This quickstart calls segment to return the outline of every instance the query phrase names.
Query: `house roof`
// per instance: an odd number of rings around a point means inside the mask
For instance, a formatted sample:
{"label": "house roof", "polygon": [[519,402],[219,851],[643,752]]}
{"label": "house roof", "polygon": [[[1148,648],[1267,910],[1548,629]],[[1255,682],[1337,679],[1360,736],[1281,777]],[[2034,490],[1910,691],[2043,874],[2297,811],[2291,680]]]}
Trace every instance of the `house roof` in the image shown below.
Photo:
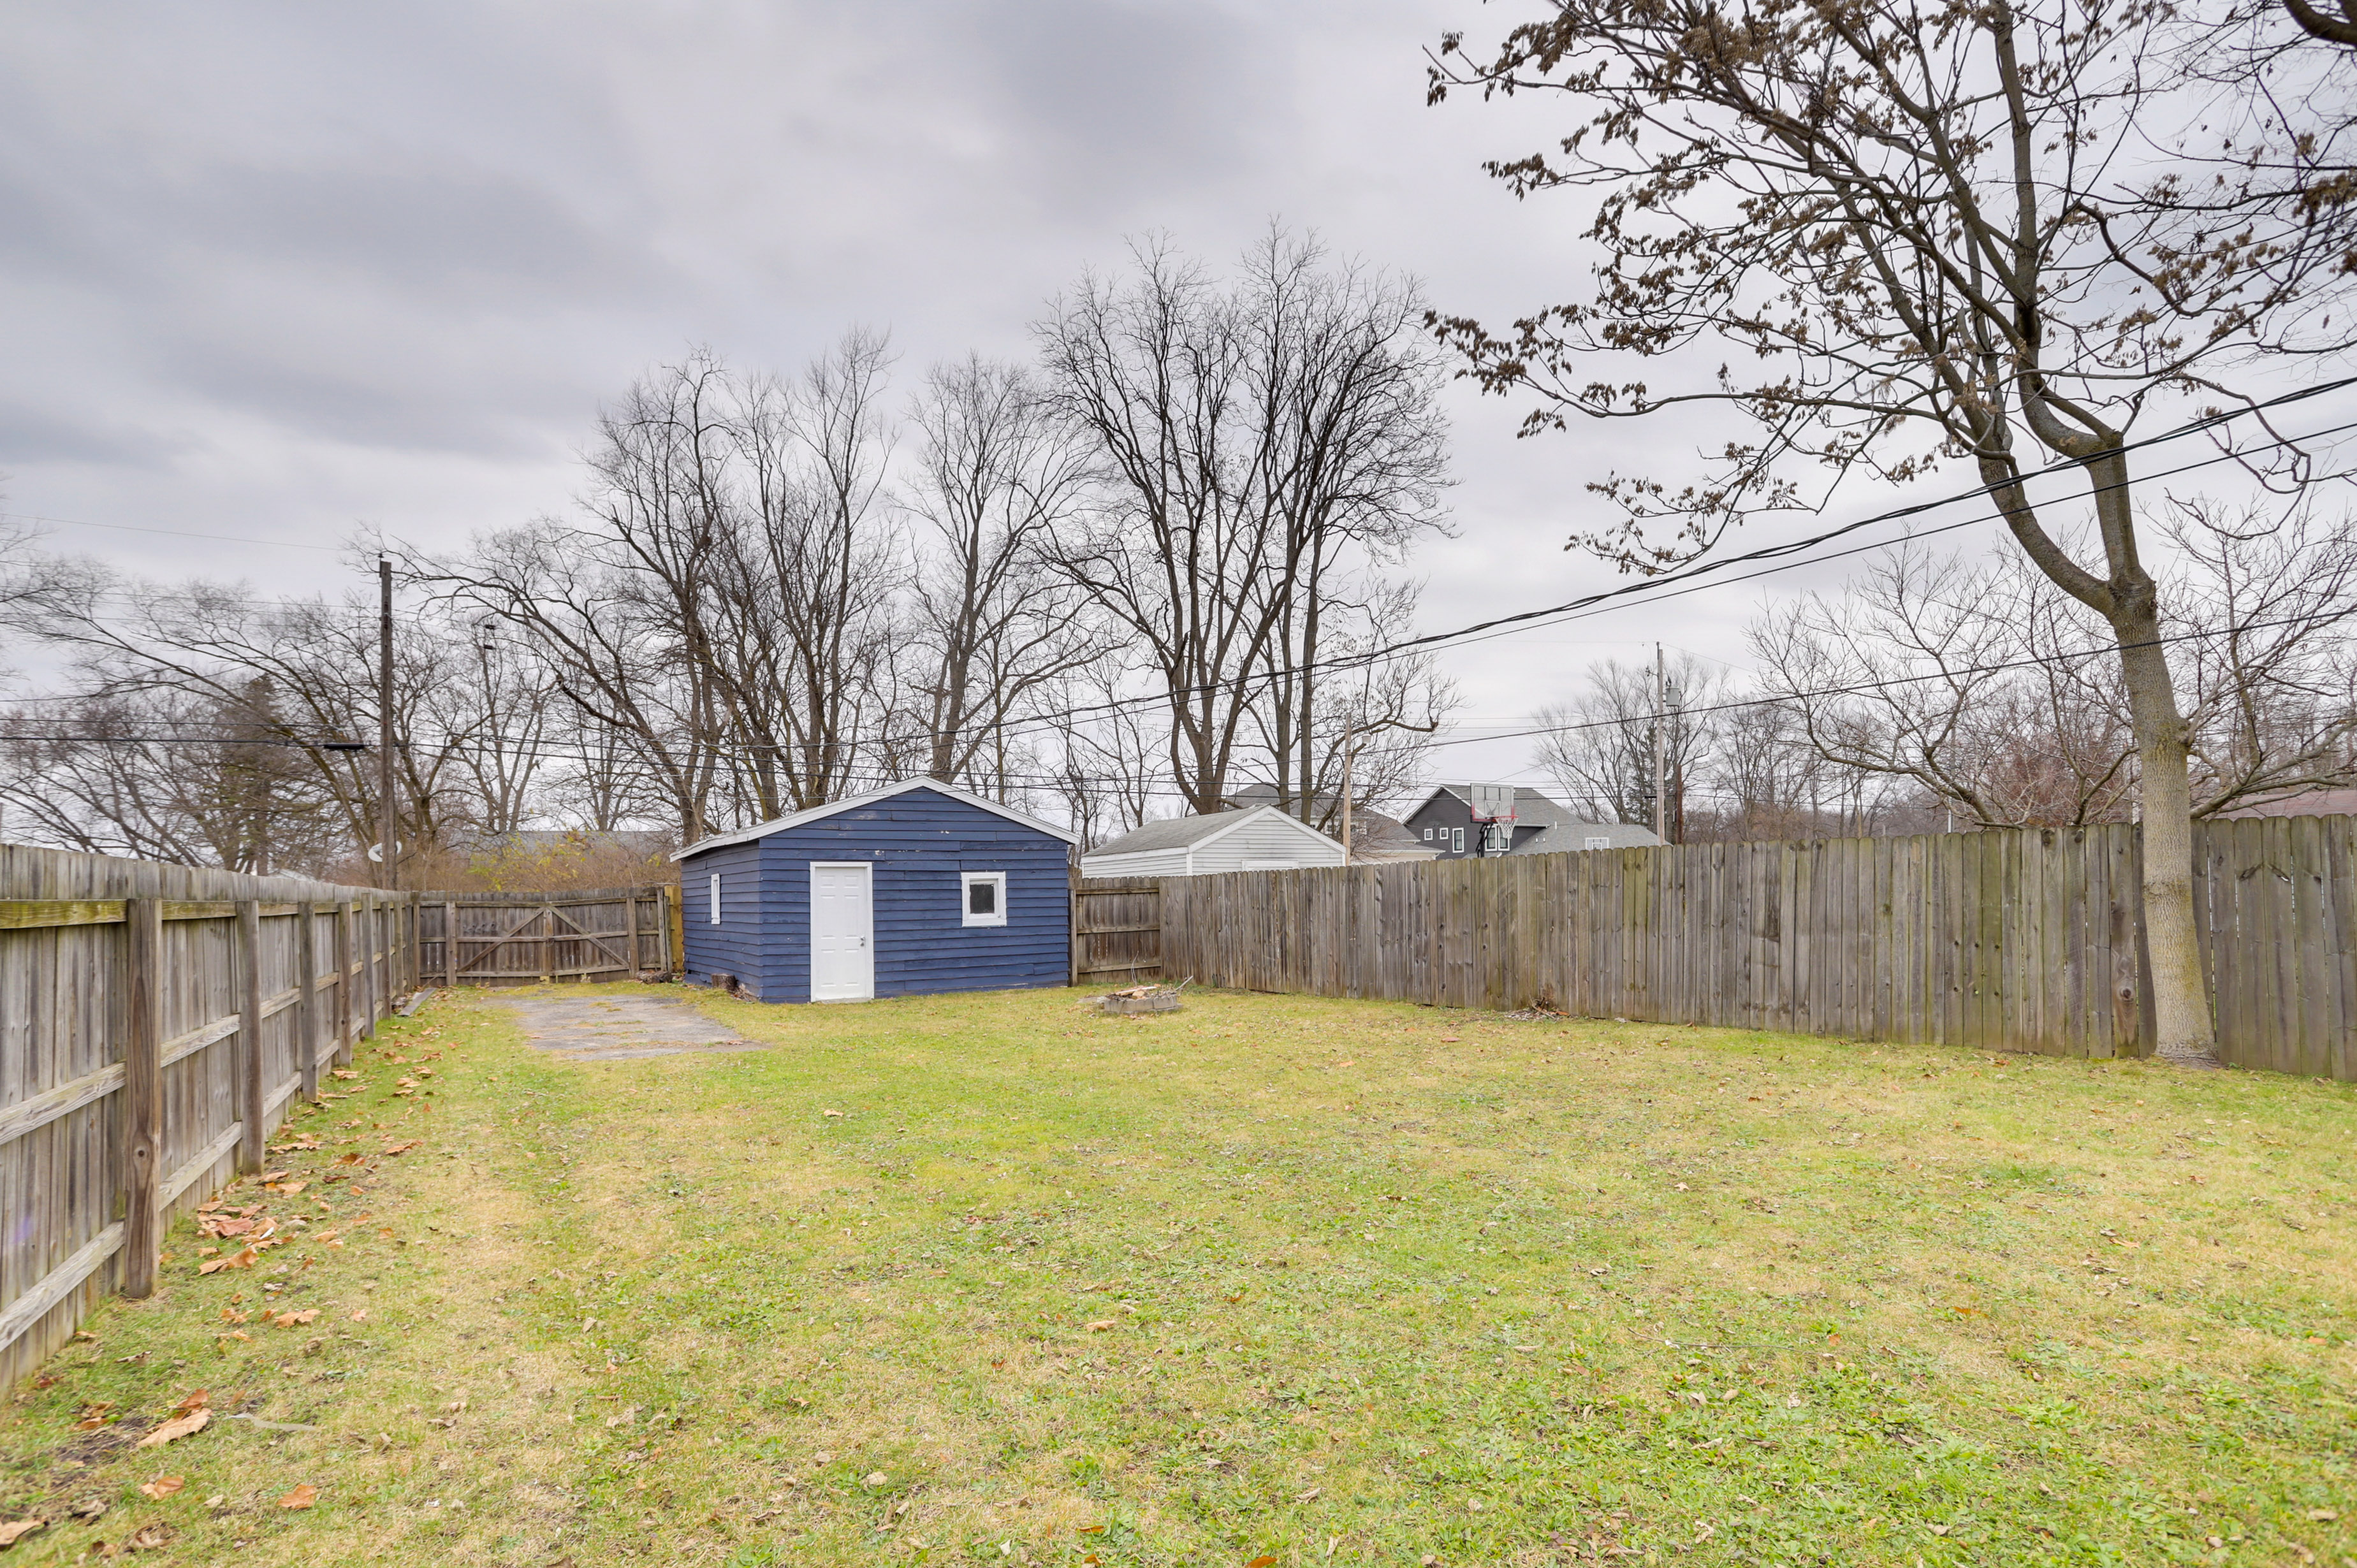
{"label": "house roof", "polygon": [[[1661,841],[1647,828],[1624,822],[1586,822],[1534,788],[1516,787],[1516,829],[1538,828],[1542,831],[1514,844],[1512,853],[1527,854],[1584,849],[1586,836],[1605,836],[1615,848],[1657,845]],[[1444,794],[1469,807],[1472,785],[1438,785],[1414,809],[1418,812]]]}
{"label": "house roof", "polygon": [[1258,806],[1248,809],[1147,822],[1133,832],[1088,851],[1089,858],[1195,847],[1222,836],[1257,818],[1271,817],[1323,843],[1335,844],[1335,841],[1271,806]]}
{"label": "house roof", "polygon": [[1612,848],[1658,846],[1662,842],[1649,828],[1622,822],[1595,823],[1568,821],[1553,824],[1513,846],[1513,854],[1535,854],[1583,850],[1588,847],[1584,841],[1589,837],[1606,837]]}
{"label": "house roof", "polygon": [[930,790],[1058,838],[1070,844],[1078,844],[1077,835],[953,785],[928,778],[909,780],[812,808],[725,834],[706,838],[673,854],[670,858],[675,862],[714,848],[758,839],[919,789]]}
{"label": "house roof", "polygon": [[[1533,787],[1517,787],[1515,794],[1517,826],[1550,827],[1575,821],[1569,811]],[[1421,811],[1439,796],[1448,795],[1469,808],[1473,786],[1469,784],[1451,785],[1437,785],[1409,814]]]}

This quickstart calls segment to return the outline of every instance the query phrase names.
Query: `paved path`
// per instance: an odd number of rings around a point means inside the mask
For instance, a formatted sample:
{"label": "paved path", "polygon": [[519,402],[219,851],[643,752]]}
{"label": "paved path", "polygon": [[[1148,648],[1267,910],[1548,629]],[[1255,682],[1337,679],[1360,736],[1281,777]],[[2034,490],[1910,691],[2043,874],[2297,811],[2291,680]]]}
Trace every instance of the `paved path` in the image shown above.
{"label": "paved path", "polygon": [[580,999],[520,998],[500,1002],[519,1014],[530,1045],[573,1060],[619,1060],[701,1052],[752,1051],[763,1048],[682,1000],[649,995]]}

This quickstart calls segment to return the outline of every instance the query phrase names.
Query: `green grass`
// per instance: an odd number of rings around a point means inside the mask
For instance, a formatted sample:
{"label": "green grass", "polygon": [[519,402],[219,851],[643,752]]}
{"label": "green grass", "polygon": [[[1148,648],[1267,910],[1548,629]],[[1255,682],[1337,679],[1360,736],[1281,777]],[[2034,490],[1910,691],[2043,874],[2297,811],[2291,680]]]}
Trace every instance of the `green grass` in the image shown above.
{"label": "green grass", "polygon": [[[110,1304],[0,1421],[0,1518],[52,1517],[9,1560],[63,1563],[149,1524],[174,1531],[169,1561],[254,1563],[2357,1563],[2351,1164],[2357,1090],[2327,1083],[1631,1025],[1522,1021],[1404,1006],[1211,993],[1154,1020],[1101,1019],[1058,991],[802,1009],[705,1002],[774,1051],[586,1066],[535,1055],[481,994],[439,1004],[363,1055],[363,1094],[297,1121],[323,1147],[283,1160],[314,1185],[270,1211],[341,1229],[342,1249],[297,1242],[206,1279],[185,1225],[156,1301]],[[200,1384],[213,1404],[317,1432],[228,1421],[159,1451],[127,1444]],[[268,1286],[319,1320],[288,1329],[228,1324]],[[422,1146],[361,1168],[330,1162],[414,1135]],[[393,1096],[393,1074],[425,1065],[432,1095]],[[164,1474],[187,1485],[160,1501],[135,1489]],[[275,1506],[296,1485],[317,1487],[311,1509]]]}

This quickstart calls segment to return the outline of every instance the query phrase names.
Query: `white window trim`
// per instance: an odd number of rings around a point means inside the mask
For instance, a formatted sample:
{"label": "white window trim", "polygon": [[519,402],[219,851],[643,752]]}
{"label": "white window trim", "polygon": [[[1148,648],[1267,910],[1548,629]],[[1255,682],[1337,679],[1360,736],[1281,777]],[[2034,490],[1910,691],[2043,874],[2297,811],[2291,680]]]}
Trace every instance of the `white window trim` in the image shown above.
{"label": "white window trim", "polygon": [[1590,851],[1611,848],[1611,842],[1609,835],[1585,835],[1584,848]]}
{"label": "white window trim", "polygon": [[722,873],[715,872],[709,875],[709,919],[711,924],[716,926],[722,924]]}
{"label": "white window trim", "polygon": [[[1007,874],[1002,871],[961,873],[959,904],[963,925],[966,927],[1003,927],[1006,925],[1008,913]],[[996,913],[992,915],[976,915],[970,912],[970,889],[974,884],[987,882],[996,886]]]}
{"label": "white window trim", "polygon": [[1464,829],[1457,828],[1450,831],[1452,838],[1451,853],[1463,853],[1465,844]]}

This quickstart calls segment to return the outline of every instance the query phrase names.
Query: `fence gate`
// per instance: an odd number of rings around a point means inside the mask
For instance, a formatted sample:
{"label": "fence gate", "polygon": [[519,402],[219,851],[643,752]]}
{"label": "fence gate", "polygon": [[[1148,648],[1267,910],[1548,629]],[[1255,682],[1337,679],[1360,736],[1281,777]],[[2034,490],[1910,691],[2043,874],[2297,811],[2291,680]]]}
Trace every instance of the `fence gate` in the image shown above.
{"label": "fence gate", "polygon": [[511,986],[565,981],[586,983],[672,972],[671,889],[661,886],[557,895],[424,893],[420,895],[421,972],[426,983],[446,985]]}
{"label": "fence gate", "polygon": [[1072,985],[1135,983],[1161,976],[1161,881],[1155,877],[1080,879],[1076,876],[1071,884]]}

